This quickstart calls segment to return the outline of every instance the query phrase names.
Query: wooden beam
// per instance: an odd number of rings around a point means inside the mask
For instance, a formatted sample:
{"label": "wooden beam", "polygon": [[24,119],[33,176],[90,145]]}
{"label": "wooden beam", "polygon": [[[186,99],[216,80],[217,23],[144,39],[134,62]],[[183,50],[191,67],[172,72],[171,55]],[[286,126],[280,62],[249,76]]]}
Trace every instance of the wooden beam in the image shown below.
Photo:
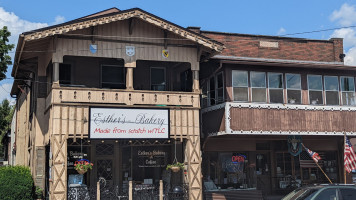
{"label": "wooden beam", "polygon": [[129,22],[129,35],[132,35],[134,22],[132,17],[131,19],[130,17]]}
{"label": "wooden beam", "polygon": [[164,30],[164,49],[167,49],[168,43],[167,36],[167,32],[168,31]]}

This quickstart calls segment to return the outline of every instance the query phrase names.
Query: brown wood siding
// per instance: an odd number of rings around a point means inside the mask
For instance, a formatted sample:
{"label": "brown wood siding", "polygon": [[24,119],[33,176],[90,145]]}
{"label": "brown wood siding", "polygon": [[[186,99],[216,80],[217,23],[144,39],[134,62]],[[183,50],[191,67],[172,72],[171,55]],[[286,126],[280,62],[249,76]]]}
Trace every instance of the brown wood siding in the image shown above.
{"label": "brown wood siding", "polygon": [[215,133],[218,132],[225,131],[225,109],[221,109],[217,110],[205,113],[202,116],[202,126],[203,134]]}
{"label": "brown wood siding", "polygon": [[267,109],[231,108],[230,112],[231,122],[231,129],[235,131],[246,130],[261,131],[308,131],[329,132],[356,131],[356,125],[355,121],[356,117],[356,112],[352,111],[321,111],[299,110],[287,110]]}

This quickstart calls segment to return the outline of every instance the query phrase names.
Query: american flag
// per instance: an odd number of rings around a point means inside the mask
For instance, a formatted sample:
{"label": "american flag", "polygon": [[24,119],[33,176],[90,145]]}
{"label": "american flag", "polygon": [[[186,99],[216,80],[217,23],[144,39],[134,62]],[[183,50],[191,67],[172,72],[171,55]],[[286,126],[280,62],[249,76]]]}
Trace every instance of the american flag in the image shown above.
{"label": "american flag", "polygon": [[308,153],[311,158],[317,163],[321,158],[318,153],[314,152],[307,148],[303,145],[305,149]]}
{"label": "american flag", "polygon": [[345,141],[344,158],[344,165],[347,172],[349,173],[353,170],[356,169],[356,155],[353,148],[351,143],[349,139],[345,136]]}

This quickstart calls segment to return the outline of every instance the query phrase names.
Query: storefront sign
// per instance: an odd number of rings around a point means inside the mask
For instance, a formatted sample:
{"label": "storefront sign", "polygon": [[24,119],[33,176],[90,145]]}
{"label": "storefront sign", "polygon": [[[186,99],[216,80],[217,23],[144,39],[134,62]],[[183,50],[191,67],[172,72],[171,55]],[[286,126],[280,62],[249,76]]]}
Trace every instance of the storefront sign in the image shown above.
{"label": "storefront sign", "polygon": [[165,139],[169,138],[169,109],[138,109],[116,108],[93,108],[93,106],[90,110],[90,138],[93,139],[147,139],[151,138],[156,139]]}
{"label": "storefront sign", "polygon": [[302,144],[301,146],[302,140],[302,136],[301,136],[295,135],[297,136],[288,136],[287,143],[288,141],[288,150],[290,154],[294,156],[298,156],[302,151]]}
{"label": "storefront sign", "polygon": [[246,158],[246,156],[244,155],[235,155],[233,156],[232,157],[232,163],[244,162]]}
{"label": "storefront sign", "polygon": [[167,152],[158,149],[154,150],[145,150],[139,149],[137,152],[138,162],[138,166],[139,168],[156,167],[165,167],[167,158],[166,159]]}

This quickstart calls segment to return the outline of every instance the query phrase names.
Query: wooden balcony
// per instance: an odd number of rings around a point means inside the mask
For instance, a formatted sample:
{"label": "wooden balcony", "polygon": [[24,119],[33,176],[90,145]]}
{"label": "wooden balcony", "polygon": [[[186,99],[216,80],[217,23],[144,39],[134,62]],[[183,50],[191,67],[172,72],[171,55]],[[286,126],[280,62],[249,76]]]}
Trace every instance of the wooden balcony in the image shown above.
{"label": "wooden balcony", "polygon": [[180,106],[185,107],[200,108],[200,100],[199,93],[190,92],[168,91],[158,91],[136,90],[103,89],[93,88],[71,87],[62,87],[54,86],[51,92],[46,99],[46,109],[48,109],[50,105],[54,104],[69,103],[91,104],[95,105],[102,104],[112,104],[132,106],[134,105],[143,106]]}

